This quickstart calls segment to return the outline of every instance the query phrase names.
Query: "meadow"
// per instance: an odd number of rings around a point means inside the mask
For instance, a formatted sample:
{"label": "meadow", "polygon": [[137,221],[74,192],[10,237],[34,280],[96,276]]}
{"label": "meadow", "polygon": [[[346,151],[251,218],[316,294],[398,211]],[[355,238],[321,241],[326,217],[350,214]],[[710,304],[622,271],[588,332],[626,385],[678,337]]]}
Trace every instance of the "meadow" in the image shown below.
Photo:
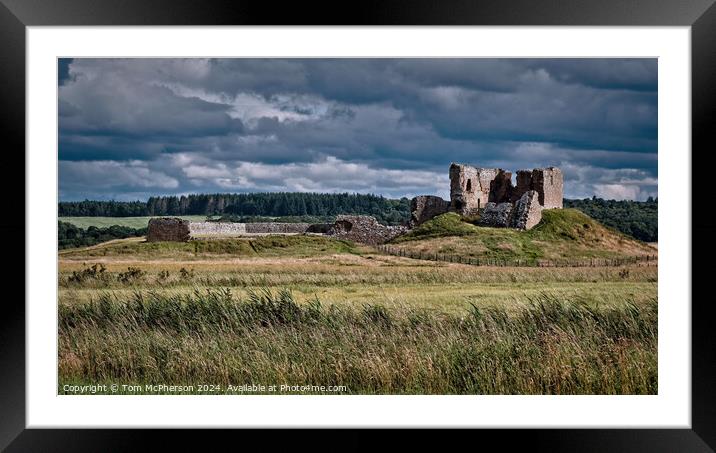
{"label": "meadow", "polygon": [[[171,243],[147,243],[140,237],[59,252],[59,394],[66,385],[110,383],[125,384],[215,384],[211,393],[238,393],[228,386],[241,384],[342,385],[346,394],[651,394],[657,393],[657,266],[539,268],[535,267],[492,267],[411,259],[383,254],[375,249],[325,237],[309,236],[271,236]],[[191,393],[206,393],[196,387]]]}

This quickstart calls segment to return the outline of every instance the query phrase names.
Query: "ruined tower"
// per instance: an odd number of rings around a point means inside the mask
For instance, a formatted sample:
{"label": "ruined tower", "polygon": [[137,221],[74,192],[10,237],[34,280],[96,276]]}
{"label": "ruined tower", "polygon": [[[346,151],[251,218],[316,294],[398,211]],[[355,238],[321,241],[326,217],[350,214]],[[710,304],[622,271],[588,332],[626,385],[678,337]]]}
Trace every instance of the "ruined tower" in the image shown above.
{"label": "ruined tower", "polygon": [[563,207],[563,176],[561,170],[555,167],[550,167],[546,168],[533,170],[532,185],[532,189],[538,192],[539,196],[539,203],[546,209]]}
{"label": "ruined tower", "polygon": [[500,170],[496,169],[480,168],[468,165],[452,163],[449,170],[450,182],[450,210],[457,212],[463,215],[472,215],[477,214],[478,209],[483,208],[489,200],[491,189],[491,183],[495,178]]}
{"label": "ruined tower", "polygon": [[511,200],[516,201],[526,192],[530,190],[535,190],[538,194],[539,203],[544,209],[559,208],[563,208],[563,176],[561,170],[556,167],[549,167],[530,170],[521,170],[517,172],[517,185],[512,192]]}

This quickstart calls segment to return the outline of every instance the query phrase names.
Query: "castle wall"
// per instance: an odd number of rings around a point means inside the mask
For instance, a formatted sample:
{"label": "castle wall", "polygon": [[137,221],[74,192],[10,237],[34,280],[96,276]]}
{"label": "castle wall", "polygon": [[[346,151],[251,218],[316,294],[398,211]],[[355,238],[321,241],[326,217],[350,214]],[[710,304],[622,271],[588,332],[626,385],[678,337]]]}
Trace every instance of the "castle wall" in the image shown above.
{"label": "castle wall", "polygon": [[533,170],[532,181],[532,190],[538,191],[539,203],[546,209],[563,207],[563,176],[561,170],[555,167],[550,167]]}
{"label": "castle wall", "polygon": [[450,209],[464,215],[469,215],[479,209],[477,192],[479,192],[480,186],[476,168],[464,165],[456,164],[452,164],[449,171],[450,179]]}
{"label": "castle wall", "polygon": [[511,201],[515,202],[520,199],[523,194],[532,189],[532,178],[533,170],[518,170],[516,176],[516,181],[517,185],[513,189],[511,196]]}
{"label": "castle wall", "polygon": [[513,173],[499,169],[493,180],[489,184],[490,189],[488,202],[500,203],[510,202],[513,188],[511,178]]}
{"label": "castle wall", "polygon": [[307,232],[312,225],[308,223],[277,223],[268,222],[264,223],[249,223],[245,224],[247,234],[302,234]]}
{"label": "castle wall", "polygon": [[246,224],[242,223],[216,222],[191,222],[189,226],[192,237],[211,236],[238,236],[246,234]]}
{"label": "castle wall", "polygon": [[449,176],[450,174],[451,188],[450,210],[457,212],[463,215],[473,215],[477,214],[478,210],[486,205],[490,198],[491,184],[498,174],[499,169],[480,168],[467,165],[453,163],[450,167]]}
{"label": "castle wall", "polygon": [[224,237],[239,236],[257,234],[301,234],[309,232],[320,231],[323,226],[320,224],[315,225],[308,223],[288,223],[268,222],[246,223],[220,222],[190,222],[189,227],[192,237],[202,237],[211,236]]}
{"label": "castle wall", "polygon": [[411,201],[411,216],[410,225],[413,227],[419,225],[436,216],[448,212],[450,203],[437,196],[425,195],[414,197]]}
{"label": "castle wall", "polygon": [[496,179],[501,170],[493,168],[477,168],[477,174],[480,185],[479,192],[477,193],[479,201],[480,208],[483,208],[490,200],[490,195],[493,181]]}
{"label": "castle wall", "polygon": [[328,224],[290,223],[265,222],[259,223],[208,222],[191,222],[177,218],[156,218],[150,220],[147,235],[147,241],[167,241],[184,242],[194,238],[219,237],[233,237],[264,234],[290,234],[321,233],[325,234],[332,225]]}

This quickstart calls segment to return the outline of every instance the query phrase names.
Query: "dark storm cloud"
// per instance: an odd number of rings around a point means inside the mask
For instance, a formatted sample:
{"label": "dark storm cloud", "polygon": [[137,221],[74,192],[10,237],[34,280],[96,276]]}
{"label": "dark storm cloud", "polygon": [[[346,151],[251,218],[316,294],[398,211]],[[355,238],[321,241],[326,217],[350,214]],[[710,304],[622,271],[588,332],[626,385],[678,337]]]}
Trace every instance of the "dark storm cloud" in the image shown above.
{"label": "dark storm cloud", "polygon": [[132,198],[139,194],[271,190],[368,191],[393,196],[438,192],[446,197],[446,168],[452,160],[512,169],[560,164],[565,170],[567,196],[599,195],[642,199],[656,194],[657,108],[657,64],[655,59],[217,59],[62,59],[58,61],[60,190],[61,198]]}
{"label": "dark storm cloud", "polygon": [[657,59],[621,59],[615,58],[613,59],[552,59],[534,60],[529,63],[534,67],[542,67],[552,74],[558,80],[569,83],[576,83],[598,88],[631,90],[653,92],[657,91]]}
{"label": "dark storm cloud", "polygon": [[70,79],[69,70],[69,65],[72,63],[73,59],[64,58],[60,58],[58,61],[58,85],[63,85],[66,81]]}

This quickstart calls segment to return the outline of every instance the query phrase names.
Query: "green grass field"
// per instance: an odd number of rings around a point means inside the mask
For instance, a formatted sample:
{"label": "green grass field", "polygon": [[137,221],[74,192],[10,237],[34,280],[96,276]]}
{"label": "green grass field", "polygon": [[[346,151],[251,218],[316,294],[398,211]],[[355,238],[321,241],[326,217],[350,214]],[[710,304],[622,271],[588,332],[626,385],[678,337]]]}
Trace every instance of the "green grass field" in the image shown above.
{"label": "green grass field", "polygon": [[[351,394],[657,394],[657,319],[658,267],[654,264],[617,267],[492,267],[412,259],[384,254],[375,249],[321,236],[299,235],[204,240],[181,243],[148,243],[139,237],[59,252],[59,393],[65,384],[215,384],[224,389],[214,393],[236,393],[227,386],[249,383],[268,385],[342,385]],[[447,215],[395,242],[400,247],[445,247],[451,240],[460,253],[495,253],[511,243],[513,253],[548,255],[549,246],[572,256],[588,252],[629,254],[649,247],[568,212],[559,214],[528,233],[479,228]],[[190,393],[206,393],[197,387]]]}
{"label": "green grass field", "polygon": [[[124,226],[137,229],[148,227],[148,222],[152,217],[144,216],[146,217],[59,217],[58,220],[64,222],[70,223],[78,227],[85,229],[91,226],[100,227],[102,228],[114,225]],[[202,215],[200,216],[177,216],[181,218],[192,221],[204,221],[207,217]]]}

